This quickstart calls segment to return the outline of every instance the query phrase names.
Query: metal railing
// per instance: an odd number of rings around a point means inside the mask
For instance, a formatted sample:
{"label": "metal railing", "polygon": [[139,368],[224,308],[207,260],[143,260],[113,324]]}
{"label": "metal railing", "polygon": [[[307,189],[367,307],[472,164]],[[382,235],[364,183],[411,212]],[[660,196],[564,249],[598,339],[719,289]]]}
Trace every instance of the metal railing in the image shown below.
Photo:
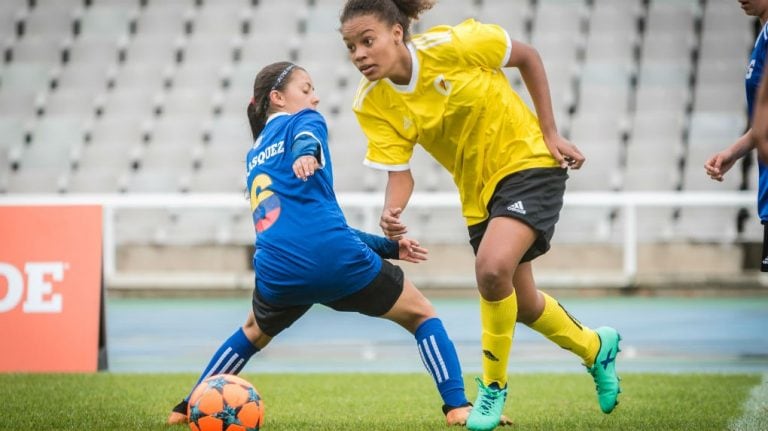
{"label": "metal railing", "polygon": [[[103,209],[103,266],[106,285],[122,276],[116,270],[117,243],[115,233],[115,211],[128,208],[161,208],[165,209],[204,208],[239,209],[248,211],[248,204],[241,194],[86,194],[77,195],[13,194],[0,196],[0,206],[65,205],[100,205]],[[725,207],[750,208],[755,207],[756,197],[754,191],[738,192],[568,192],[563,203],[567,207],[587,207],[622,209],[624,226],[621,240],[622,255],[621,283],[631,285],[638,274],[638,228],[637,213],[639,208]],[[375,232],[383,199],[380,193],[338,193],[337,197],[342,207],[359,209],[364,213],[363,228]],[[409,203],[409,208],[458,208],[460,202],[456,193],[414,193]],[[229,273],[222,275],[209,283],[242,284],[242,280],[234,280]],[[144,285],[152,285],[149,281],[143,280]]]}

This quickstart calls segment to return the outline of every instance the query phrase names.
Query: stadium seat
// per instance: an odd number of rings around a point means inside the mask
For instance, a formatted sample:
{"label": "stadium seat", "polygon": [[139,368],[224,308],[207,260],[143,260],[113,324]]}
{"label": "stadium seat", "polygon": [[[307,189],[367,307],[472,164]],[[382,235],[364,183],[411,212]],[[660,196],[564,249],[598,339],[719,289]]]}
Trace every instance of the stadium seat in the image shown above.
{"label": "stadium seat", "polygon": [[303,32],[305,38],[310,38],[314,36],[323,34],[327,35],[332,34],[336,34],[338,39],[338,30],[340,26],[339,16],[341,8],[344,4],[317,4],[313,7],[300,9],[301,16],[300,19]]}
{"label": "stadium seat", "polygon": [[469,236],[467,226],[459,208],[426,208],[410,207],[403,215],[403,221],[408,228],[408,233],[409,237],[419,239],[420,242],[427,244],[441,244],[445,243],[454,244],[465,244],[469,242]]}
{"label": "stadium seat", "polygon": [[633,60],[634,51],[638,43],[638,35],[633,31],[617,31],[599,30],[591,27],[589,35],[587,39],[585,48],[586,56],[590,62],[602,62],[615,61],[627,63]]}
{"label": "stadium seat", "polygon": [[[705,39],[708,34],[735,33],[749,34],[750,21],[753,19],[748,17],[740,7],[734,2],[730,2],[708,1],[704,10],[703,21]],[[754,38],[750,37],[750,45],[754,42]]]}
{"label": "stadium seat", "polygon": [[651,113],[656,112],[662,112],[669,116],[673,116],[682,117],[685,113],[690,102],[691,96],[691,89],[687,86],[677,86],[671,87],[660,85],[646,84],[642,77],[641,78],[636,91],[635,104],[635,112],[639,114],[647,112]]}
{"label": "stadium seat", "polygon": [[683,186],[685,190],[700,190],[731,191],[738,190],[743,180],[740,170],[735,167],[730,170],[722,183],[715,182],[705,175],[703,165],[713,155],[730,145],[743,134],[746,124],[743,114],[710,112],[712,113],[694,113],[691,119],[690,131],[687,149],[686,160],[683,176]]}
{"label": "stadium seat", "polygon": [[254,78],[260,68],[269,64],[279,61],[289,61],[293,60],[292,50],[294,50],[299,36],[289,37],[279,33],[271,33],[260,31],[254,32],[249,39],[245,40],[242,47],[241,62],[248,64],[255,64],[262,65],[251,72]]}
{"label": "stadium seat", "polygon": [[643,42],[643,51],[642,53],[644,62],[663,62],[685,64],[690,63],[695,45],[695,38],[693,33],[678,33],[674,32],[662,33],[655,33],[649,32],[645,34]]}
{"label": "stadium seat", "polygon": [[476,18],[477,11],[473,3],[462,0],[440,0],[432,8],[425,12],[416,24],[415,32],[422,32],[439,25],[456,25],[469,18]]}
{"label": "stadium seat", "polygon": [[580,244],[603,243],[611,238],[611,208],[595,207],[564,206],[561,211],[559,220],[556,225],[555,232],[552,241],[553,244],[571,244],[576,243]]}
{"label": "stadium seat", "polygon": [[84,131],[82,119],[75,117],[61,117],[44,117],[34,128],[31,143],[23,147],[18,169],[9,176],[8,191],[18,193],[26,193],[43,192],[54,193],[62,190],[65,186],[65,180],[73,160],[73,155],[83,143]]}
{"label": "stadium seat", "polygon": [[237,160],[226,168],[218,169],[214,168],[209,160],[205,160],[202,165],[204,167],[191,173],[189,184],[189,192],[194,193],[242,193],[245,200],[246,196],[246,171],[243,161],[245,156],[243,153],[242,160]]}
{"label": "stadium seat", "polygon": [[621,172],[620,163],[622,155],[622,136],[625,132],[625,121],[620,109],[617,106],[612,114],[607,111],[598,112],[584,111],[573,117],[569,135],[570,140],[577,146],[586,158],[586,162],[583,168],[569,173],[568,189],[578,191],[594,191],[618,188]]}
{"label": "stadium seat", "polygon": [[[184,86],[180,86],[179,88],[175,88],[166,94],[164,101],[163,110],[165,116],[170,117],[175,117],[194,116],[199,119],[203,119],[211,115],[215,102],[214,98],[215,92],[213,88]],[[209,85],[216,81],[208,81]]]}
{"label": "stadium seat", "polygon": [[32,116],[36,97],[46,91],[49,81],[52,68],[47,65],[34,62],[13,62],[5,67],[2,72],[0,91],[0,114],[5,115],[12,113],[25,116]]}
{"label": "stadium seat", "polygon": [[718,58],[713,58],[703,59],[698,63],[697,80],[697,86],[716,85],[732,85],[733,89],[740,88],[743,92],[744,78],[748,58],[745,54],[743,62],[731,62],[722,61]]}
{"label": "stadium seat", "polygon": [[748,26],[746,22],[741,22],[741,27],[730,29],[731,30],[709,31],[703,33],[701,41],[701,54],[704,59],[716,58],[725,61],[731,61],[740,64],[745,63],[751,52],[751,48],[754,43],[755,39],[751,33],[747,30]]}
{"label": "stadium seat", "polygon": [[721,84],[715,84],[707,86],[697,86],[694,95],[694,103],[693,108],[694,112],[710,112],[714,111],[725,112],[737,112],[746,111],[747,106],[744,92],[739,90],[737,84],[725,82]]}
{"label": "stadium seat", "polygon": [[[638,153],[647,153],[649,150],[633,145],[632,150],[628,155],[627,160],[627,165],[623,173],[621,180],[622,185],[620,190],[629,191],[644,191],[651,192],[655,191],[668,192],[676,190],[681,181],[679,168],[680,158],[675,156],[674,149],[671,155],[665,156],[660,155],[656,157],[651,161],[643,163],[642,159],[637,156]],[[672,146],[678,142],[671,142]]]}
{"label": "stadium seat", "polygon": [[166,225],[167,244],[183,245],[202,244],[214,244],[222,242],[230,237],[227,224],[227,212],[219,209],[201,208],[190,208],[188,209],[173,210],[171,213],[171,222]]}
{"label": "stadium seat", "polygon": [[0,41],[4,41],[16,36],[16,21],[27,14],[27,0],[7,0],[9,1],[0,2]]}
{"label": "stadium seat", "polygon": [[298,57],[297,60],[302,66],[308,63],[327,63],[330,65],[343,65],[349,62],[348,53],[342,40],[337,32],[333,31],[332,32],[312,34],[302,39],[297,48]]}
{"label": "stadium seat", "polygon": [[164,244],[167,240],[167,227],[171,220],[168,210],[164,209],[125,208],[116,212],[115,225],[115,239],[118,245],[122,245],[137,244],[141,245],[152,244]]}
{"label": "stadium seat", "polygon": [[655,140],[658,141],[668,142],[671,140],[680,140],[682,136],[685,126],[685,118],[683,113],[676,114],[666,110],[648,110],[644,111],[638,111],[633,119],[630,134],[630,141],[636,140],[651,143]]}
{"label": "stadium seat", "polygon": [[83,168],[71,172],[66,178],[66,190],[70,193],[120,193],[125,191],[128,185],[129,169],[128,164],[120,169],[107,164],[101,164],[97,158],[94,162],[82,162]]}
{"label": "stadium seat", "polygon": [[274,35],[281,35],[284,39],[286,35],[298,35],[299,23],[299,18],[305,14],[306,5],[298,5],[294,2],[274,1],[262,1],[254,11],[250,23],[250,27],[253,34]]}
{"label": "stadium seat", "polygon": [[125,66],[137,68],[158,68],[163,67],[175,61],[175,53],[177,46],[182,42],[181,36],[168,34],[153,35],[150,33],[140,32],[137,36],[130,40],[127,47],[126,54],[127,62]]}
{"label": "stadium seat", "polygon": [[535,34],[545,32],[550,32],[554,29],[565,38],[576,37],[582,34],[583,22],[586,19],[588,11],[586,4],[583,0],[537,0],[534,13],[533,40],[537,38]]}
{"label": "stadium seat", "polygon": [[23,144],[25,129],[23,122],[20,118],[9,115],[0,116],[0,147],[7,150],[13,147],[19,147]]}
{"label": "stadium seat", "polygon": [[150,1],[137,17],[137,34],[146,37],[155,38],[159,39],[165,37],[178,36],[185,33],[185,22],[189,22],[194,16],[194,4],[193,0],[169,0],[167,1]]}
{"label": "stadium seat", "polygon": [[18,62],[23,63],[27,62],[43,64],[53,65],[61,61],[63,51],[71,41],[67,39],[63,40],[57,36],[53,35],[43,35],[31,34],[13,42],[9,48],[11,54],[12,62]]}
{"label": "stadium seat", "polygon": [[363,165],[367,148],[367,140],[352,112],[343,112],[329,127],[329,145],[333,162],[334,182],[334,188],[338,191],[382,190],[386,180],[385,176],[376,176],[377,171]]}
{"label": "stadium seat", "polygon": [[40,99],[39,108],[43,109],[46,115],[56,116],[61,115],[76,115],[80,116],[85,120],[91,117],[95,111],[97,104],[98,97],[102,90],[95,84],[91,89],[85,89],[74,86],[65,86],[55,91]]}
{"label": "stadium seat", "polygon": [[624,37],[631,34],[636,36],[641,9],[641,2],[637,0],[596,0],[593,4],[593,9],[590,15],[590,34],[599,35],[604,35],[607,37]]}
{"label": "stadium seat", "polygon": [[700,5],[698,0],[676,0],[672,1],[664,0],[651,0],[648,11],[647,24],[646,33],[670,33],[691,34],[694,29],[694,23],[701,13]]}
{"label": "stadium seat", "polygon": [[120,4],[111,4],[98,1],[85,9],[80,22],[80,33],[79,37],[97,37],[107,40],[114,39],[128,32],[130,22],[136,19],[139,13],[138,8],[134,9]]}
{"label": "stadium seat", "polygon": [[200,160],[203,152],[203,137],[207,130],[207,126],[196,122],[197,115],[192,114],[188,116],[180,116],[163,119],[153,126],[149,133],[149,143],[143,147],[145,151],[141,154],[141,171],[163,171],[181,176],[189,174],[195,162]]}
{"label": "stadium seat", "polygon": [[477,11],[477,20],[483,23],[496,24],[500,26],[506,30],[512,40],[526,41],[530,41],[530,36],[527,32],[527,24],[532,18],[532,12],[529,1],[525,0],[510,0],[505,1],[484,1]]}
{"label": "stadium seat", "polygon": [[[415,191],[455,191],[456,187],[450,174],[428,153],[420,145],[416,145],[413,154],[409,163],[415,184]],[[378,188],[383,190],[384,183]],[[382,175],[382,184],[386,179]]]}
{"label": "stadium seat", "polygon": [[[657,208],[653,207],[639,207],[635,209],[636,232],[638,243],[649,243],[670,241],[673,238],[675,225],[674,210],[666,207]],[[616,238],[624,235],[625,230],[626,210],[622,208],[616,212],[616,218],[612,221],[613,233]]]}
{"label": "stadium seat", "polygon": [[712,243],[730,243],[737,239],[737,220],[738,208],[698,208],[692,207],[681,209],[679,218],[673,227],[673,235],[679,238],[684,238],[690,241]]}
{"label": "stadium seat", "polygon": [[196,15],[193,26],[193,31],[196,37],[201,35],[205,38],[212,37],[216,38],[227,37],[232,37],[242,33],[243,24],[249,22],[252,12],[249,4],[246,0],[238,1],[229,0],[221,2],[205,2]]}
{"label": "stadium seat", "polygon": [[79,21],[83,11],[81,7],[82,2],[77,0],[63,0],[61,1],[45,1],[37,2],[35,7],[28,10],[23,21],[24,23],[24,35],[30,34],[55,37],[61,39],[74,35],[74,24]]}

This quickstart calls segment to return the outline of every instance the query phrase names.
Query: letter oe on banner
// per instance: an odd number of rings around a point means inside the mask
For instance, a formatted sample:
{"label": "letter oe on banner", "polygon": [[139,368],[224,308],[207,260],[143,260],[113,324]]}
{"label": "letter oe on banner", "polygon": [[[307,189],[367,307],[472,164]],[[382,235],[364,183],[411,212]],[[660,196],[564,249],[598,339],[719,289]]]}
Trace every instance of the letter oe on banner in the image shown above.
{"label": "letter oe on banner", "polygon": [[106,347],[104,330],[102,274],[102,211],[100,206],[84,205],[80,206],[0,206],[0,352],[0,372],[91,372],[106,367]]}

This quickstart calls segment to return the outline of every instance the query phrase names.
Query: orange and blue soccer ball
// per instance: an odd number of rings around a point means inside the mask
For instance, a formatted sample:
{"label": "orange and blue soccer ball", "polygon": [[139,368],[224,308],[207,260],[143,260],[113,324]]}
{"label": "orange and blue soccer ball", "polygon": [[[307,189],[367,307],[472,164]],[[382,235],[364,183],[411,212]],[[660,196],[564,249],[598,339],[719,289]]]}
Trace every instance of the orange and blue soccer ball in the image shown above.
{"label": "orange and blue soccer ball", "polygon": [[202,381],[193,391],[189,399],[188,410],[189,426],[192,431],[258,431],[264,422],[264,404],[259,394],[252,384],[238,376],[227,374],[222,374],[209,377]]}

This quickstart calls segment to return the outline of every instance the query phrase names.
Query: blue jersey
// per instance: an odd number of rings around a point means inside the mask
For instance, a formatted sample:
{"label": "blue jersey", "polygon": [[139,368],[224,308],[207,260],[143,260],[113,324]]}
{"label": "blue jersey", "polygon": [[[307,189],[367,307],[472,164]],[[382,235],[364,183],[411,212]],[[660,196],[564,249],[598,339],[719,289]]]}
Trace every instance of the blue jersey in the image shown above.
{"label": "blue jersey", "polygon": [[[372,251],[347,224],[334,192],[332,169],[327,140],[327,128],[323,116],[314,110],[307,109],[294,114],[279,114],[271,117],[246,157],[247,181],[256,236],[253,262],[257,277],[257,288],[264,299],[275,305],[297,305],[329,302],[356,292],[370,283],[378,274],[382,266],[381,258]],[[294,142],[308,137],[316,140],[320,147],[321,168],[305,181],[295,177],[292,168],[294,158],[291,150]]]}
{"label": "blue jersey", "polygon": [[[766,52],[768,48],[768,22],[761,30],[756,40],[750,59],[745,78],[746,88],[746,94],[750,124],[754,108],[754,104],[761,78],[764,71]],[[762,222],[768,223],[768,168],[758,160],[759,177],[758,186],[758,212]]]}

